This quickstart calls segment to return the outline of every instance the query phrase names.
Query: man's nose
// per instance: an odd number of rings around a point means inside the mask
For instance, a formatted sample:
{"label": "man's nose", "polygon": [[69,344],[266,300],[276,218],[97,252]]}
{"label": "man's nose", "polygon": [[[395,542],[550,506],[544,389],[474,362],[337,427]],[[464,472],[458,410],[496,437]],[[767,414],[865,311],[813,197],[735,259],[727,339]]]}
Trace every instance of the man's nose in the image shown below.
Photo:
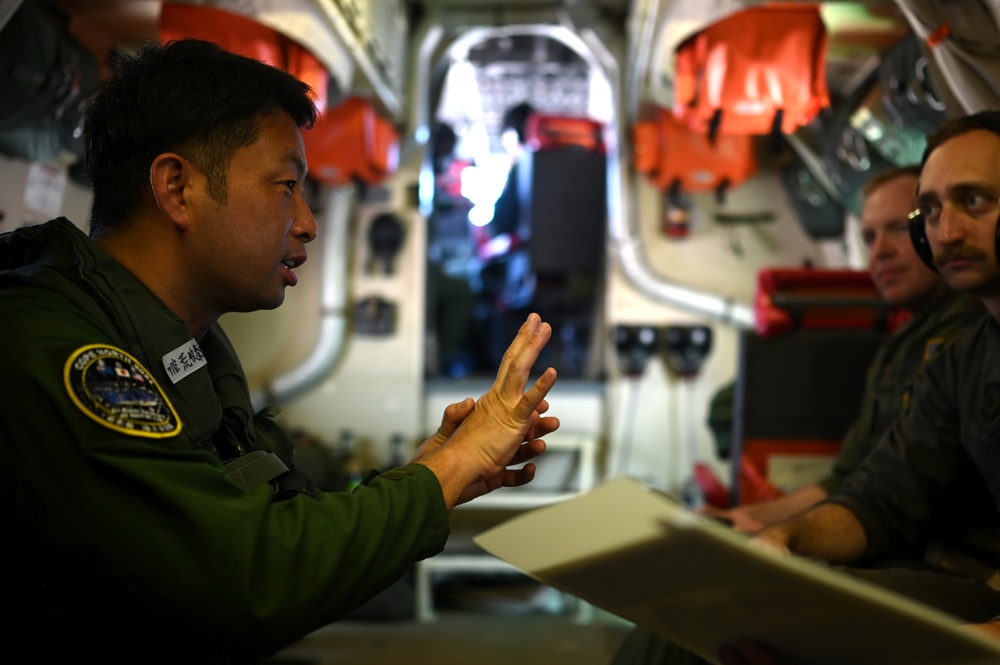
{"label": "man's nose", "polygon": [[881,232],[875,234],[869,247],[869,252],[871,257],[876,257],[885,256],[891,253],[894,246],[888,239],[888,234]]}
{"label": "man's nose", "polygon": [[936,230],[939,242],[943,245],[950,244],[963,240],[965,235],[964,226],[964,219],[962,214],[949,205],[944,205],[941,210],[940,217]]}
{"label": "man's nose", "polygon": [[300,197],[295,222],[292,229],[292,233],[304,243],[312,242],[316,238],[318,231],[318,226],[314,216],[310,208],[304,199]]}

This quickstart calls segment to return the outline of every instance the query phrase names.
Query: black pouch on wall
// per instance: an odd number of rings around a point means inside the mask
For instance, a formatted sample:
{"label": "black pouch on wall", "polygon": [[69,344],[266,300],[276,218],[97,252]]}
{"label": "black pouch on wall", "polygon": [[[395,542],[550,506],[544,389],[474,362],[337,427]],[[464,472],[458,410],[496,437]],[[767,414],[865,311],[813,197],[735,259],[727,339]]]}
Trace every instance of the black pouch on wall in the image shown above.
{"label": "black pouch on wall", "polygon": [[935,130],[946,118],[946,109],[932,77],[928,59],[915,35],[911,34],[892,47],[883,57],[879,69],[882,103],[886,112],[898,126],[908,128],[921,134],[927,134]]}
{"label": "black pouch on wall", "polygon": [[799,158],[783,166],[781,173],[782,183],[789,203],[796,215],[803,229],[810,238],[817,239],[839,238],[843,235],[845,226],[845,211],[842,205],[833,199]]}

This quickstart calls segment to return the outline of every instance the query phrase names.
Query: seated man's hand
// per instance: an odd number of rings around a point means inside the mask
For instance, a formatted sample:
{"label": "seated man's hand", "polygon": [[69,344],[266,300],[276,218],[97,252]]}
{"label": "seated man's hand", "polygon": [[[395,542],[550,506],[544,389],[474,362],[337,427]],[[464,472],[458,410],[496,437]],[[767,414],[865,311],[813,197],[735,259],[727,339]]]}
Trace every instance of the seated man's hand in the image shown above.
{"label": "seated man's hand", "polygon": [[743,504],[727,510],[711,508],[710,514],[730,522],[734,530],[746,533],[756,533],[769,526],[774,525],[800,514],[824,500],[827,495],[827,490],[817,484],[809,484],[778,497],[757,502]]}
{"label": "seated man's hand", "polygon": [[779,555],[791,555],[791,551],[789,547],[788,535],[782,527],[782,524],[777,526],[768,528],[754,535],[748,542],[754,546]]}
{"label": "seated man's hand", "polygon": [[966,629],[984,635],[993,639],[1000,640],[1000,621],[993,621],[981,624],[970,624],[965,626]]}
{"label": "seated man's hand", "polygon": [[765,525],[759,521],[748,511],[741,507],[737,507],[729,509],[724,509],[706,504],[698,510],[702,513],[727,523],[736,531],[746,533],[755,533],[763,529]]}

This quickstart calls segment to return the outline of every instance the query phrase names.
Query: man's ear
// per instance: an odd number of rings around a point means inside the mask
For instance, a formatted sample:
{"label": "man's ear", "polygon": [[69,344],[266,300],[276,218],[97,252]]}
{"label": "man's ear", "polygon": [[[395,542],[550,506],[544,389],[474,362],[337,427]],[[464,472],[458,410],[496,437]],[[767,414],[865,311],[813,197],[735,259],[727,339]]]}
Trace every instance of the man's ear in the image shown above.
{"label": "man's ear", "polygon": [[150,167],[150,184],[155,203],[160,212],[179,228],[186,231],[190,223],[192,184],[191,177],[194,172],[192,165],[184,158],[174,153],[162,153],[154,159]]}

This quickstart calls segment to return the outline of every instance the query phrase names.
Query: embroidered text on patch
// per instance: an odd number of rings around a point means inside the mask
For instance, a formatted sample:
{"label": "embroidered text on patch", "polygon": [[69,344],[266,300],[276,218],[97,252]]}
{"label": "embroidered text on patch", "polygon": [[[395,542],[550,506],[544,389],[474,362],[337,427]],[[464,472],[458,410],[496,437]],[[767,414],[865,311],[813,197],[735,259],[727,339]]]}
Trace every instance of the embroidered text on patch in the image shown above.
{"label": "embroidered text on patch", "polygon": [[207,361],[198,343],[193,339],[163,356],[163,361],[164,366],[174,385],[196,370],[206,365]]}
{"label": "embroidered text on patch", "polygon": [[84,414],[102,425],[126,434],[155,438],[173,437],[181,431],[182,425],[175,410],[150,373],[132,356],[115,347],[103,345],[88,345],[76,350],[68,359],[64,369],[64,380],[71,399]]}

